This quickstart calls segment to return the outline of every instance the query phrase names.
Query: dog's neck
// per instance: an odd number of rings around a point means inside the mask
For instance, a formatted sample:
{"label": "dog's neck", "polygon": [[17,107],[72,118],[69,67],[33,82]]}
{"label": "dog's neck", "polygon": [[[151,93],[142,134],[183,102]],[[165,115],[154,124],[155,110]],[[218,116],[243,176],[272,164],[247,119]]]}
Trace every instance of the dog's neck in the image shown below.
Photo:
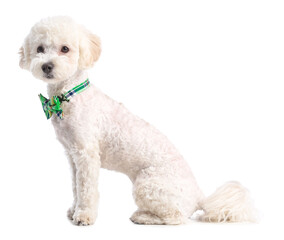
{"label": "dog's neck", "polygon": [[56,95],[58,96],[65,93],[74,87],[78,85],[84,81],[88,78],[88,75],[86,71],[78,70],[73,76],[66,80],[58,83],[52,84],[48,84],[47,89],[47,91],[49,98]]}

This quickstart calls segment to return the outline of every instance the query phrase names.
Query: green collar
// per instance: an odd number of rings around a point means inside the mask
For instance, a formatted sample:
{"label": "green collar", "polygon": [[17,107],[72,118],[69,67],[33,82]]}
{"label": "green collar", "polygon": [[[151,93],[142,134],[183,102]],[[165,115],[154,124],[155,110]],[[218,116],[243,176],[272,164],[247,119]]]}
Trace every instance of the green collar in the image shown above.
{"label": "green collar", "polygon": [[90,85],[90,83],[89,79],[88,79],[83,82],[60,96],[54,96],[49,99],[45,98],[42,94],[39,94],[39,97],[42,104],[43,109],[48,120],[52,115],[54,113],[61,119],[63,119],[64,113],[63,115],[63,111],[61,107],[61,103],[64,101],[65,101],[69,102],[70,98],[71,98],[82,92],[87,89]]}

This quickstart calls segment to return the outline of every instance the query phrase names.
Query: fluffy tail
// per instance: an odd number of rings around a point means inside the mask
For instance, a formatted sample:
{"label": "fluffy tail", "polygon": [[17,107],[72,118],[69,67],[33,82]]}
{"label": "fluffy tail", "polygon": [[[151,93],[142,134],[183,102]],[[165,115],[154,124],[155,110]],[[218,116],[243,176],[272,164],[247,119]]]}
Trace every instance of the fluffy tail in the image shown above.
{"label": "fluffy tail", "polygon": [[219,188],[211,195],[203,200],[200,204],[200,206],[204,213],[200,218],[201,221],[210,222],[257,222],[257,216],[256,211],[250,198],[249,191],[238,182],[228,182]]}

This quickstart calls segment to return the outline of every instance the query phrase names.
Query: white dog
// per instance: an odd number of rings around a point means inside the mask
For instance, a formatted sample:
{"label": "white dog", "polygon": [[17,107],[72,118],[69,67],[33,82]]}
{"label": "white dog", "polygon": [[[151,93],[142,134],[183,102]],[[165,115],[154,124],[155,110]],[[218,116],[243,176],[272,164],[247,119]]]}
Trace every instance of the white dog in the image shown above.
{"label": "white dog", "polygon": [[[87,69],[93,66],[94,62],[98,60],[101,51],[99,38],[68,17],[53,17],[39,21],[31,30],[20,50],[20,66],[32,72],[35,77],[44,81],[48,84],[48,94],[52,101],[42,100],[43,105],[48,118],[53,112],[52,121],[57,137],[63,145],[72,168],[74,201],[73,205],[68,211],[68,216],[76,225],[89,225],[94,223],[97,215],[99,193],[98,192],[98,179],[100,167],[125,173],[133,183],[133,194],[138,210],[130,217],[134,223],[145,224],[183,224],[197,210],[203,210],[204,214],[200,220],[217,222],[226,221],[233,222],[254,220],[254,212],[247,190],[237,182],[229,182],[218,189],[214,194],[207,198],[201,192],[187,163],[165,136],[149,124],[131,113],[122,105],[108,97],[88,82]],[[85,82],[81,93],[75,91],[76,95],[68,96],[64,93]],[[53,107],[60,107],[52,112]],[[54,96],[58,96],[55,100]]]}

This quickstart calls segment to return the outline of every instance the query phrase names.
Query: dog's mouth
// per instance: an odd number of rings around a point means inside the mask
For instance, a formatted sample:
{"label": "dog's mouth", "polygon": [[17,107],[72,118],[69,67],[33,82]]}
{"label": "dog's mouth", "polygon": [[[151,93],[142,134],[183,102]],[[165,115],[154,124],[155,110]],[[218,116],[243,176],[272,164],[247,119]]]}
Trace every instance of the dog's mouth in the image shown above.
{"label": "dog's mouth", "polygon": [[53,79],[54,77],[54,75],[50,73],[46,74],[43,76],[48,79]]}

